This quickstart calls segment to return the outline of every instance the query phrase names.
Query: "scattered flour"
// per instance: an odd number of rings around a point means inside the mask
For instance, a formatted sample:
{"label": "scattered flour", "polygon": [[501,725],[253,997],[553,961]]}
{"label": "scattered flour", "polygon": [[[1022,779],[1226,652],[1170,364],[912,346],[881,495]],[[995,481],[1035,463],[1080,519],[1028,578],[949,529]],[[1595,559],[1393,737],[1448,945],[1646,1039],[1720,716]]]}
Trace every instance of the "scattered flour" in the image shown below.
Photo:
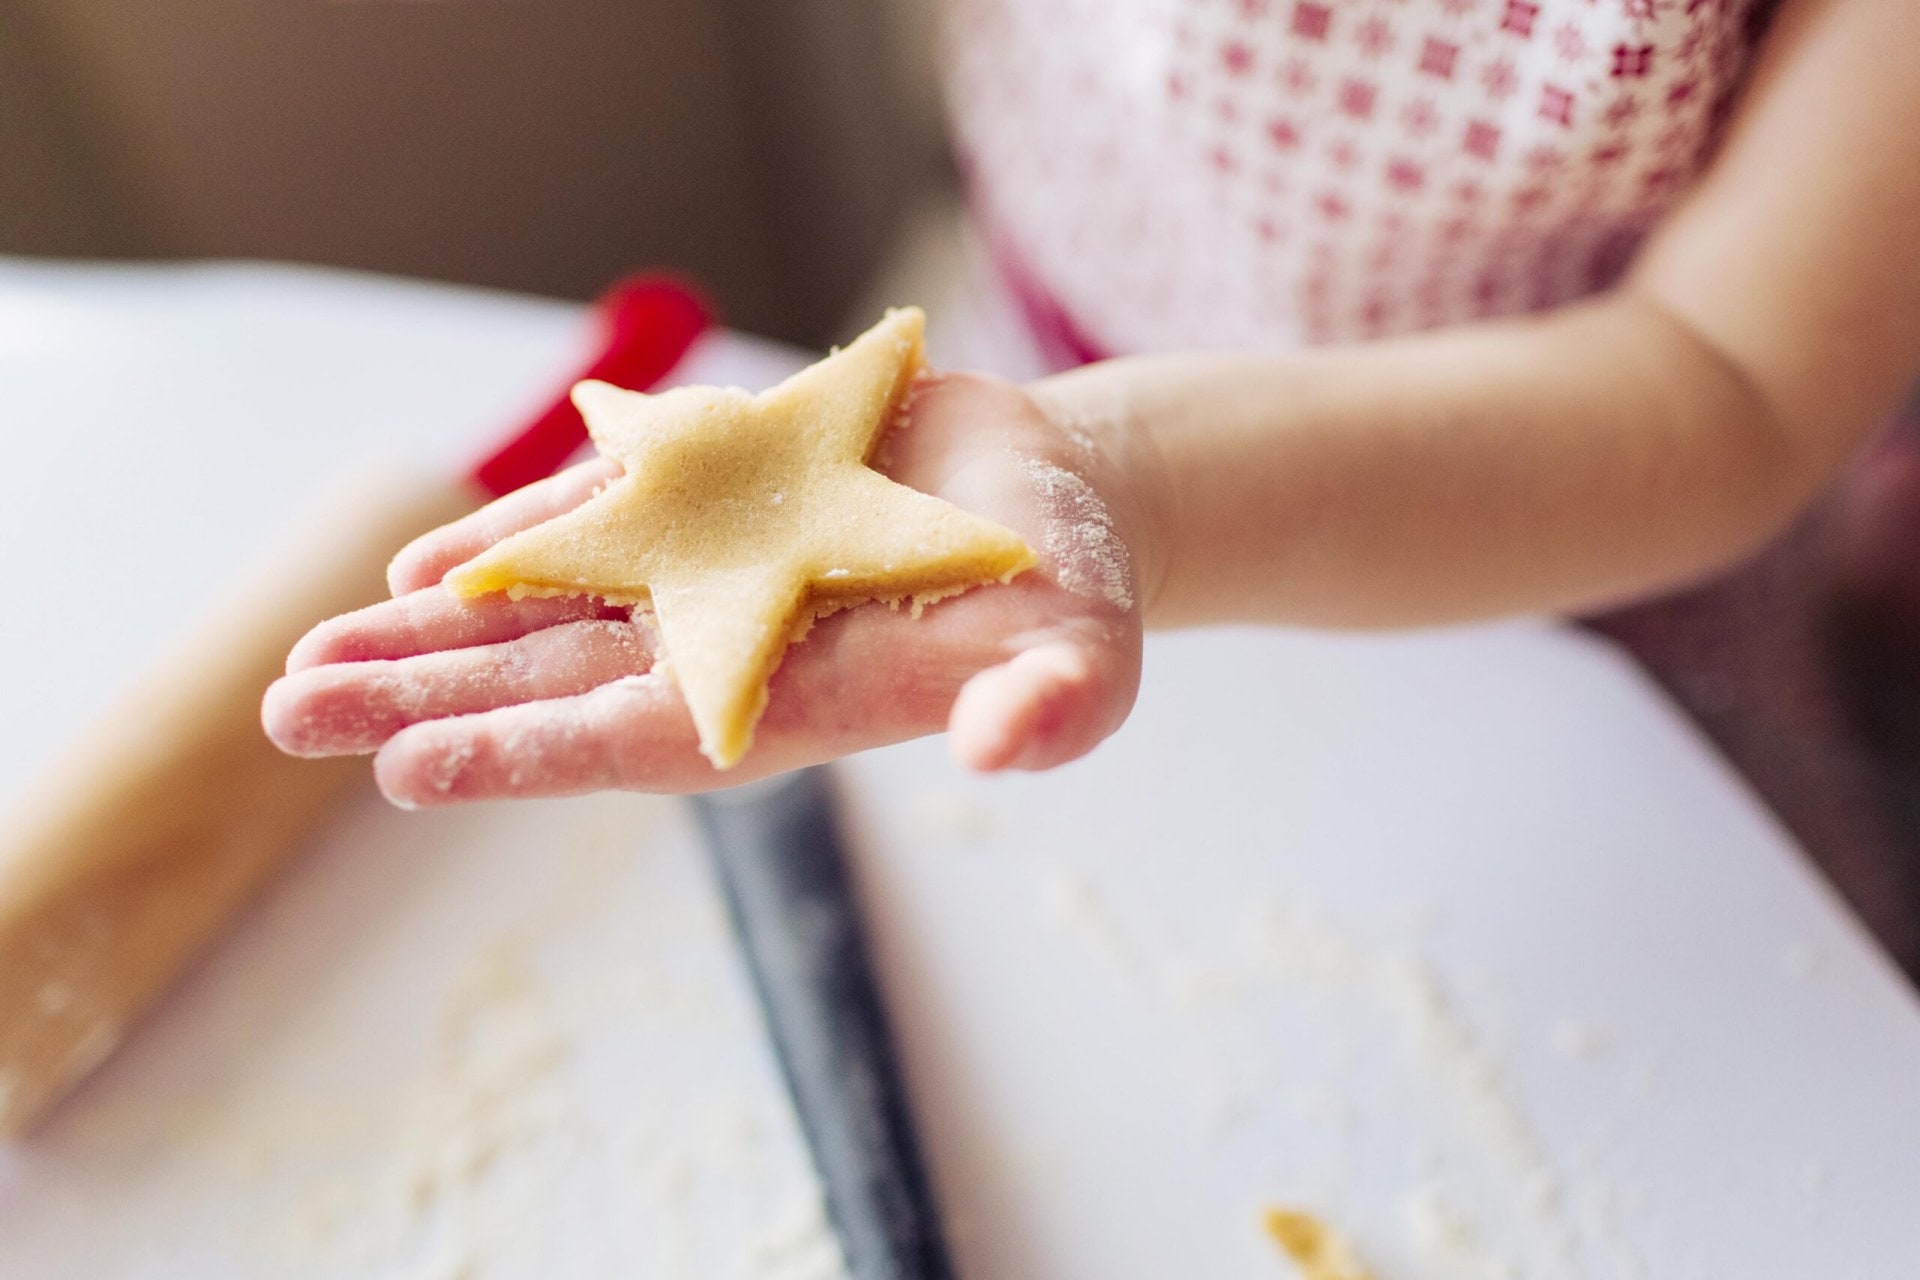
{"label": "scattered flour", "polygon": [[[1579,1160],[1565,1173],[1549,1158],[1493,1048],[1455,1003],[1433,964],[1412,948],[1411,930],[1397,919],[1385,946],[1347,929],[1310,901],[1291,897],[1252,903],[1237,942],[1227,932],[1187,948],[1156,944],[1154,929],[1108,905],[1093,880],[1056,866],[1043,886],[1048,907],[1067,933],[1141,979],[1134,988],[1156,1013],[1213,1026],[1207,1037],[1243,1042],[1252,1009],[1283,1011],[1294,1043],[1270,1080],[1225,1068],[1248,1052],[1246,1043],[1201,1066],[1194,1098],[1201,1136],[1212,1144],[1232,1143],[1267,1129],[1276,1114],[1312,1133],[1337,1184],[1348,1161],[1368,1150],[1384,1117],[1361,1104],[1376,1089],[1353,1081],[1385,1071],[1406,1093],[1410,1170],[1418,1186],[1401,1207],[1408,1233],[1440,1280],[1586,1280],[1603,1275],[1627,1280],[1642,1275],[1637,1254],[1620,1225],[1618,1198]],[[1556,1049],[1576,1058],[1604,1053],[1609,1037],[1595,1024],[1569,1017],[1550,1031]],[[1456,1205],[1455,1189],[1496,1219],[1498,1234],[1483,1231]],[[1441,1150],[1466,1163],[1449,1174]],[[1319,1041],[1306,1053],[1296,1039],[1304,1032]]]}
{"label": "scattered flour", "polygon": [[1417,957],[1399,954],[1385,959],[1377,974],[1381,998],[1397,1017],[1415,1047],[1425,1070],[1448,1086],[1475,1133],[1524,1179],[1533,1180],[1546,1174],[1547,1166],[1538,1141],[1516,1104],[1499,1065],[1449,999],[1429,964]]}
{"label": "scattered flour", "polygon": [[[570,945],[593,912],[604,908],[612,878],[630,857],[631,826],[615,823],[605,839],[577,848],[557,882],[475,952],[440,1012],[427,1069],[388,1101],[375,1163],[352,1180],[317,1182],[295,1206],[276,1237],[302,1275],[323,1260],[329,1272],[397,1280],[469,1280],[546,1273],[540,1262],[586,1205],[607,1201],[655,1225],[645,1239],[608,1238],[615,1251],[646,1250],[664,1269],[636,1272],[626,1262],[592,1274],[659,1274],[672,1280],[842,1280],[846,1272],[813,1178],[770,1156],[786,1139],[785,1112],[767,1112],[765,1099],[709,1090],[680,1099],[635,1095],[622,1133],[611,1132],[578,1089],[583,1060],[573,1036],[589,1042],[603,1016],[634,1016],[628,995],[643,993],[648,1016],[680,1020],[687,999],[704,1022],[686,1024],[693,1033],[731,1035],[731,1025],[714,1022],[713,992],[681,981],[659,989],[675,999],[656,1010],[653,994],[666,975],[645,974],[641,985],[610,980],[605,994],[577,986],[552,990],[541,976],[548,947]],[[731,1237],[708,1238],[717,1202],[743,1216]]]}
{"label": "scattered flour", "polygon": [[1439,1280],[1522,1280],[1521,1273],[1511,1261],[1495,1255],[1484,1243],[1477,1227],[1445,1199],[1440,1189],[1428,1185],[1408,1194],[1402,1201],[1402,1217],[1408,1236],[1425,1257],[1443,1269]]}
{"label": "scattered flour", "polygon": [[984,844],[994,831],[993,814],[980,801],[952,787],[928,787],[916,793],[911,800],[910,818],[923,840],[976,845]]}
{"label": "scattered flour", "polygon": [[633,693],[651,693],[660,689],[666,682],[665,672],[661,671],[651,671],[646,673],[625,676],[602,687]]}
{"label": "scattered flour", "polygon": [[400,1144],[396,1177],[407,1203],[416,1211],[465,1196],[503,1153],[521,1144],[565,1115],[568,1105],[556,1073],[568,1054],[525,970],[523,959],[511,949],[501,948],[477,959],[444,1017],[433,1080],[422,1096],[426,1106]]}
{"label": "scattered flour", "polygon": [[1127,977],[1138,977],[1140,964],[1134,949],[1108,909],[1085,878],[1064,868],[1054,867],[1047,872],[1044,894],[1048,911],[1059,924],[1091,945]]}
{"label": "scattered flour", "polygon": [[1609,1044],[1609,1038],[1605,1030],[1590,1021],[1579,1018],[1565,1018],[1556,1023],[1550,1032],[1550,1043],[1556,1053],[1569,1059],[1590,1060],[1604,1054]]}
{"label": "scattered flour", "polygon": [[742,1269],[736,1273],[737,1280],[838,1280],[845,1275],[845,1264],[840,1245],[826,1214],[824,1202],[818,1190],[796,1192],[787,1205],[746,1241]]}
{"label": "scattered flour", "polygon": [[449,794],[475,756],[475,749],[471,742],[459,741],[443,752],[430,763],[428,775],[430,784],[436,792],[443,795]]}
{"label": "scattered flour", "polygon": [[1582,1187],[1577,1206],[1581,1221],[1609,1280],[1649,1280],[1649,1271],[1640,1252],[1625,1236],[1619,1222],[1631,1212],[1623,1196],[1612,1186],[1596,1180]]}

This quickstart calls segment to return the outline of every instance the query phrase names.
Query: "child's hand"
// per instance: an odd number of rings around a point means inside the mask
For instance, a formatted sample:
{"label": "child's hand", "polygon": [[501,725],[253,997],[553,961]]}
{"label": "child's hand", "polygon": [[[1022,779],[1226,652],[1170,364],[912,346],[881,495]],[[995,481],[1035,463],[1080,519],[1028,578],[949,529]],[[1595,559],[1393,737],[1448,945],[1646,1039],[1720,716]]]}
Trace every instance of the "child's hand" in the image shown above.
{"label": "child's hand", "polygon": [[267,733],[285,750],[310,756],[377,751],[375,774],[387,797],[406,806],[490,797],[556,795],[611,788],[687,792],[725,785],[949,728],[958,760],[974,769],[1044,769],[1080,757],[1120,725],[1132,706],[1140,674],[1141,619],[1130,513],[1101,501],[1122,486],[1108,454],[1017,387],[971,375],[923,375],[904,421],[889,432],[877,464],[900,481],[999,521],[1023,535],[1040,554],[1040,565],[1009,584],[978,588],[912,618],[907,611],[866,606],[829,616],[785,654],[751,752],[737,768],[719,774],[698,753],[692,721],[670,678],[649,674],[657,640],[647,623],[587,599],[460,600],[437,584],[444,572],[507,535],[577,505],[614,471],[612,463],[591,462],[503,499],[406,547],[389,570],[395,599],[321,624],[297,645],[262,708]]}

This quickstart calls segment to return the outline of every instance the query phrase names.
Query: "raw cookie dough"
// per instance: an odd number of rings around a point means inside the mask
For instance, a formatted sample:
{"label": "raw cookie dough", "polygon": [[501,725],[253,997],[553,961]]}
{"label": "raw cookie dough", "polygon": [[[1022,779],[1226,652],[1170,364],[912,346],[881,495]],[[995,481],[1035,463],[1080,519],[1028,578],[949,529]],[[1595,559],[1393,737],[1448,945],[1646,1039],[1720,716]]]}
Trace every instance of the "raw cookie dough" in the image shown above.
{"label": "raw cookie dough", "polygon": [[757,396],[736,388],[688,387],[648,396],[588,380],[572,392],[598,449],[622,462],[626,472],[579,508],[502,541],[445,577],[457,595],[593,595],[615,603],[648,604],[657,618],[662,654],[692,713],[703,753],[723,770],[744,756],[768,697],[768,681],[787,647],[819,614],[870,600],[927,602],[990,581],[1007,581],[1036,562],[1035,552],[1012,531],[890,480],[865,465],[922,363],[923,313],[897,309],[851,345]]}

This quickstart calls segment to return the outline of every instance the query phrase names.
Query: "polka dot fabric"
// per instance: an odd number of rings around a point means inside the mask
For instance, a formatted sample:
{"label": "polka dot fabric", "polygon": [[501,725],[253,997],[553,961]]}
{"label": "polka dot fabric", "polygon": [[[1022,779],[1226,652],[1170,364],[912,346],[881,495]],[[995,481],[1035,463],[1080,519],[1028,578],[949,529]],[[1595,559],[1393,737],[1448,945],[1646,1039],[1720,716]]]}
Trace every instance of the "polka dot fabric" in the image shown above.
{"label": "polka dot fabric", "polygon": [[1604,287],[1617,276],[1639,238],[1697,175],[1748,54],[1751,0],[950,0],[947,36],[955,135],[980,214],[991,234],[1088,341],[1111,353],[1184,347],[1278,348],[1370,337],[1553,306]]}

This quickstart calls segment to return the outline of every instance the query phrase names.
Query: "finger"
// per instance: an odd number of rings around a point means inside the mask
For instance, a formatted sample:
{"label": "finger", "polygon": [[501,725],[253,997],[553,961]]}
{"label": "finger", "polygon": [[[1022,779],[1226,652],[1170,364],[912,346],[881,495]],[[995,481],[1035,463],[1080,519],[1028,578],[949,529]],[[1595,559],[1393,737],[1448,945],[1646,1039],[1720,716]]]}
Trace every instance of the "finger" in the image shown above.
{"label": "finger", "polygon": [[498,708],[485,713],[416,724],[391,737],[374,758],[374,776],[384,796],[401,807],[414,808],[493,798],[562,796],[609,789],[690,792],[749,780],[773,769],[761,765],[773,754],[756,749],[753,761],[721,775],[699,754],[692,720],[671,680],[659,672],[624,678],[575,697]]}
{"label": "finger", "polygon": [[286,660],[289,674],[325,664],[399,659],[432,652],[501,643],[549,627],[585,619],[622,619],[631,611],[586,597],[529,598],[515,601],[500,595],[465,601],[440,586],[424,589],[322,622],[296,644]]}
{"label": "finger", "polygon": [[417,538],[396,555],[388,567],[388,584],[393,595],[399,596],[438,584],[446,572],[506,537],[557,516],[581,504],[621,470],[611,459],[596,458],[507,494],[475,512]]}
{"label": "finger", "polygon": [[918,620],[883,609],[858,609],[825,618],[792,650],[773,678],[770,702],[746,759],[724,773],[714,769],[698,750],[697,734],[679,691],[663,671],[617,682],[580,696],[414,725],[396,734],[376,756],[375,775],[390,800],[408,807],[490,798],[568,795],[608,788],[674,793],[710,790],[939,730],[963,682],[986,665],[1006,659],[1008,649],[988,638],[996,632],[963,597],[934,607]]}
{"label": "finger", "polygon": [[263,700],[262,720],[269,737],[286,752],[304,757],[368,753],[410,725],[430,720],[469,715],[508,705],[568,697],[651,668],[654,650],[650,631],[639,623],[583,620],[538,631],[506,643],[426,654],[405,659],[335,664],[310,668],[276,681]]}
{"label": "finger", "polygon": [[[717,772],[700,754],[692,720],[675,685],[663,670],[615,682],[579,696],[415,724],[392,736],[376,757],[375,774],[388,798],[410,807],[480,799],[567,795],[612,788],[668,793],[708,790],[937,731],[946,724],[957,693],[986,668],[1000,672],[1023,640],[1009,636],[1008,619],[1032,616],[1017,597],[1046,588],[1015,585],[1000,593],[966,596],[934,606],[918,619],[876,607],[853,610],[823,619],[775,672],[769,704],[747,757],[732,769]],[[1098,625],[1066,623],[1045,632],[1066,655],[1052,655],[1044,645],[1015,666],[1010,698],[989,700],[1012,725],[1001,767],[1038,768],[1082,754],[1124,719],[1138,681],[1138,645],[1114,641]]]}
{"label": "finger", "polygon": [[1004,664],[984,670],[967,682],[954,702],[949,722],[951,750],[961,765],[984,773],[1008,769],[1043,770],[1080,758],[1117,729],[1131,708],[1138,686],[1138,659],[1114,648],[1069,640],[1048,642],[1026,650]]}

